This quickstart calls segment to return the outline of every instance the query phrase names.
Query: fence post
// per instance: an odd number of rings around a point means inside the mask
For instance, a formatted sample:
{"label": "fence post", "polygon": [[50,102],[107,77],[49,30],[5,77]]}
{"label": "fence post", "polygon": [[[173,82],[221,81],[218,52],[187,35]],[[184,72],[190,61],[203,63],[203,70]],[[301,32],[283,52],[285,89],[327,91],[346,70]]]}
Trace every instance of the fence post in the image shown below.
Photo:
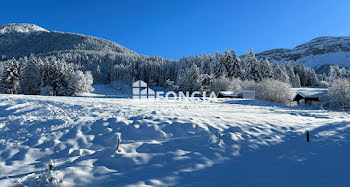
{"label": "fence post", "polygon": [[306,137],[308,143],[310,140],[310,138],[309,131],[306,131]]}
{"label": "fence post", "polygon": [[118,133],[117,136],[117,146],[116,151],[118,152],[122,151],[118,148],[120,148],[121,138],[121,134]]}

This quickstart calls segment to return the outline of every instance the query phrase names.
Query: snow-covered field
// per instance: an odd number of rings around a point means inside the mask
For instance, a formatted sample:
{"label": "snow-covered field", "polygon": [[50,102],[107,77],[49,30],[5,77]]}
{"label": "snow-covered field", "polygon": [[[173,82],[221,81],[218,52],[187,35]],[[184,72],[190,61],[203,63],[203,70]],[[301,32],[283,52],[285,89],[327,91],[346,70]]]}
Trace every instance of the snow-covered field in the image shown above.
{"label": "snow-covered field", "polygon": [[[23,96],[19,95],[0,95],[0,186],[13,186],[17,184],[33,185],[34,178],[47,168],[51,158],[55,164],[55,170],[64,174],[63,186],[273,186],[349,186],[350,154],[350,113],[341,112],[293,108],[261,101],[237,100],[213,100],[204,102],[199,100],[185,101],[169,101],[165,100],[155,101],[134,101],[130,99],[66,97]],[[120,152],[116,152],[117,138],[120,133],[122,139]],[[305,130],[310,130],[311,141],[306,143]],[[218,136],[220,132],[220,145]]]}

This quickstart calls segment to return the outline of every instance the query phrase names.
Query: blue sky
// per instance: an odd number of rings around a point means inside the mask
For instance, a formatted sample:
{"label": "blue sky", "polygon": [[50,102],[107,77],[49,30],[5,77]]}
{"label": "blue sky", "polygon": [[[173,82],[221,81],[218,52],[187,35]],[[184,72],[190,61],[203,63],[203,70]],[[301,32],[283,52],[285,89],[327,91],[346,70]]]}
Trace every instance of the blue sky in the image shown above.
{"label": "blue sky", "polygon": [[218,50],[222,52],[226,49],[233,49],[239,54],[244,54],[251,46],[257,52],[275,48],[291,48],[316,37],[325,35],[336,36],[350,35],[350,1],[346,0],[329,1],[321,0],[252,0],[248,1],[220,0],[122,0],[109,1],[78,0],[74,1],[60,0],[45,1],[33,0],[13,0],[1,2],[0,17],[0,24],[11,23],[33,23],[49,30],[55,30],[78,33],[100,37],[116,42],[139,53],[148,55],[165,57],[175,59],[185,56],[207,53],[211,54]]}

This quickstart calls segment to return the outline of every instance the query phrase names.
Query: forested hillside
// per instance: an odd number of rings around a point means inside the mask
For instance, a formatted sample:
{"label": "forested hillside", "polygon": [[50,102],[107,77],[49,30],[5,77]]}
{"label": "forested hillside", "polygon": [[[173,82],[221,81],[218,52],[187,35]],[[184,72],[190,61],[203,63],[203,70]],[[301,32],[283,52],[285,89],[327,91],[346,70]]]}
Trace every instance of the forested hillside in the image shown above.
{"label": "forested hillside", "polygon": [[[138,54],[115,43],[94,37],[54,31],[48,31],[33,24],[7,24],[0,27],[0,54],[3,60],[0,64],[0,79],[1,93],[12,93],[54,95],[72,95],[78,92],[91,90],[91,83],[101,83],[106,84],[117,81],[129,84],[136,80],[144,80],[152,86],[169,87],[175,90],[190,91],[199,90],[203,92],[213,90],[213,83],[225,84],[226,79],[232,80],[251,81],[259,82],[265,79],[274,79],[289,84],[293,87],[310,86],[326,86],[329,79],[326,74],[316,74],[313,69],[295,61],[290,61],[283,63],[271,62],[265,58],[256,58],[253,48],[245,55],[239,58],[233,50],[226,50],[223,54],[218,52],[213,55],[204,54],[197,56],[184,57],[178,60],[172,60],[160,57],[152,57]],[[349,70],[335,66],[330,70],[331,80],[349,76]]]}

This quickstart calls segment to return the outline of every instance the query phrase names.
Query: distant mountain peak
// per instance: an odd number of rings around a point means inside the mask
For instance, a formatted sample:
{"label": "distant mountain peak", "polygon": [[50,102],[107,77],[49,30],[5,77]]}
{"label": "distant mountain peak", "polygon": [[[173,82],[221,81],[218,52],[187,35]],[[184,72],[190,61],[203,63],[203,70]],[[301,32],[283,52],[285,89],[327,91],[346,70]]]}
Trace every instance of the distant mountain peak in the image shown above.
{"label": "distant mountain peak", "polygon": [[18,33],[24,33],[41,32],[50,32],[45,29],[34,24],[22,23],[9,23],[11,24],[0,25],[0,34],[5,35],[5,34]]}
{"label": "distant mountain peak", "polygon": [[58,55],[64,53],[68,54],[86,53],[98,55],[109,53],[115,53],[136,54],[135,52],[120,45],[114,42],[100,38],[80,34],[54,31],[49,31],[41,27],[34,24],[22,23],[12,23],[10,24],[0,25],[0,54],[1,60],[4,60],[12,58],[18,58],[31,55],[50,56]]}
{"label": "distant mountain peak", "polygon": [[299,45],[292,49],[274,49],[255,54],[259,58],[266,58],[272,61],[280,62],[297,61],[303,63],[307,66],[316,68],[325,65],[338,64],[336,65],[350,66],[350,36],[341,36],[337,37],[333,36],[324,36],[322,37],[318,37]]}

